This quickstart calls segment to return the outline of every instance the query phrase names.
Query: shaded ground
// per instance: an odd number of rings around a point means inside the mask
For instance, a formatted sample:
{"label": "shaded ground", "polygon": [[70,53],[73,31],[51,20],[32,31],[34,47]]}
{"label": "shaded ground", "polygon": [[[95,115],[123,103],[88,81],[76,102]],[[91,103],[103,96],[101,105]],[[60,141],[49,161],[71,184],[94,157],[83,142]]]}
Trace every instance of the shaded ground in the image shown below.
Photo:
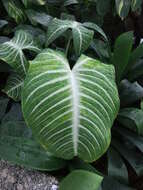
{"label": "shaded ground", "polygon": [[24,168],[10,164],[9,163],[4,161],[0,161],[0,190],[57,190],[58,188],[57,184],[58,184],[57,180],[53,177],[47,174],[41,172],[30,170],[28,170]]}

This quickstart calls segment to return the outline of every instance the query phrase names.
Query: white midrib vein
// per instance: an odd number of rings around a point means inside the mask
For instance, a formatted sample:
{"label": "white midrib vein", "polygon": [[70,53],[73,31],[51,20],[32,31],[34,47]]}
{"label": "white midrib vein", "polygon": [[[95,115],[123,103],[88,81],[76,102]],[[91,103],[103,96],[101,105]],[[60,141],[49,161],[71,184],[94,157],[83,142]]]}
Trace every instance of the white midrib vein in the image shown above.
{"label": "white midrib vein", "polygon": [[79,116],[80,112],[79,108],[78,104],[79,106],[79,89],[78,82],[77,82],[75,74],[76,74],[74,70],[70,70],[70,79],[72,90],[72,98],[73,112],[72,127],[73,139],[74,151],[74,155],[77,156],[78,150],[78,139],[79,127],[78,129],[79,123]]}

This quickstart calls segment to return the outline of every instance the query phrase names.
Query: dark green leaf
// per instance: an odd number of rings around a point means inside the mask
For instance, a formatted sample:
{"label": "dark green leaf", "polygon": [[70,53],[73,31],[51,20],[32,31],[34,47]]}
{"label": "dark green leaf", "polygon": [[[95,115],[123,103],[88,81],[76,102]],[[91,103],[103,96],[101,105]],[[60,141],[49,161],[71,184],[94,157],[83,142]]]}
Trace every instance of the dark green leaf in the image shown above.
{"label": "dark green leaf", "polygon": [[121,109],[118,115],[117,120],[124,126],[128,128],[133,131],[137,132],[137,134],[142,135],[143,135],[143,111],[139,109],[135,108],[123,108],[125,109]]}
{"label": "dark green leaf", "polygon": [[143,154],[138,150],[136,150],[136,148],[132,146],[127,142],[124,143],[123,141],[121,142],[118,141],[114,139],[113,141],[112,139],[112,144],[118,151],[129,163],[132,167],[136,173],[137,175],[142,176],[143,174],[143,158],[142,160]]}
{"label": "dark green leaf", "polygon": [[142,99],[140,98],[143,98],[143,87],[136,82],[132,83],[125,79],[126,80],[121,81],[119,88],[119,91],[121,103],[122,106],[130,105],[135,102]]}
{"label": "dark green leaf", "polygon": [[110,176],[116,179],[120,182],[123,183],[128,184],[128,172],[125,164],[120,155],[116,150],[111,147],[110,148],[108,152],[108,176]]}
{"label": "dark green leaf", "polygon": [[38,12],[34,10],[30,9],[29,9],[27,10],[26,11],[27,15],[31,23],[31,24],[35,25],[40,24],[46,27],[48,27],[50,22],[51,22],[52,19],[53,18],[44,12]]}
{"label": "dark green leaf", "polygon": [[115,43],[114,50],[114,54],[112,58],[111,59],[111,63],[115,66],[116,74],[116,79],[118,83],[119,83],[119,82],[122,78],[126,68],[128,64],[131,51],[133,43],[133,32],[127,32],[122,34],[117,38],[117,39]]}

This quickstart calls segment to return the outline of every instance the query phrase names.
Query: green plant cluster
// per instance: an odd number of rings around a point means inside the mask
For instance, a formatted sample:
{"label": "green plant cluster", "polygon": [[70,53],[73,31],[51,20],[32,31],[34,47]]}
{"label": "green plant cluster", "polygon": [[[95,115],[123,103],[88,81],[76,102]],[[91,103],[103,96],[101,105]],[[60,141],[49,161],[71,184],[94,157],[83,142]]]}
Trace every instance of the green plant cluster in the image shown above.
{"label": "green plant cluster", "polygon": [[[0,133],[0,158],[25,167],[48,172],[60,170],[67,170],[68,176],[63,176],[59,186],[59,190],[121,190],[131,190],[135,189],[140,190],[143,188],[142,180],[143,172],[143,108],[143,44],[138,42],[137,38],[141,39],[137,32],[126,29],[127,23],[130,18],[142,15],[142,0],[39,0],[1,0],[0,13]],[[112,26],[114,22],[120,24],[120,31],[116,30],[116,25]],[[115,31],[113,37],[111,30]]]}

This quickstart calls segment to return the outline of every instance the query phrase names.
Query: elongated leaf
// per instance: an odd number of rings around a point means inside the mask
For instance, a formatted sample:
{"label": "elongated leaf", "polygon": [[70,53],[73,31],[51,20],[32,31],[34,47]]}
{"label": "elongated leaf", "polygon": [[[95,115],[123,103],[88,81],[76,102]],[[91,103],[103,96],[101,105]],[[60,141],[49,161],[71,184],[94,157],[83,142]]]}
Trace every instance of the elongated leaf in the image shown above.
{"label": "elongated leaf", "polygon": [[139,135],[143,135],[143,111],[139,109],[135,108],[125,108],[121,110],[120,111],[117,118],[120,123],[124,126],[132,130],[137,132]]}
{"label": "elongated leaf", "polygon": [[94,173],[82,170],[76,170],[74,171],[70,174],[61,182],[59,190],[74,190],[72,189],[77,190],[98,190],[99,187],[103,179],[104,178]]}
{"label": "elongated leaf", "polygon": [[131,32],[128,32],[121,34],[117,39],[115,43],[114,50],[114,54],[111,60],[112,63],[115,67],[116,73],[116,77],[118,84],[121,79],[124,73],[129,61],[130,53],[132,48],[133,42],[133,33]]}
{"label": "elongated leaf", "polygon": [[24,126],[25,124],[24,122],[8,121],[9,122],[3,123],[0,127],[0,158],[3,159],[7,160],[13,163],[22,165],[26,167],[40,170],[51,171],[59,169],[65,166],[65,161],[62,160],[54,157],[49,153],[44,151],[34,139],[28,138],[28,128]]}
{"label": "elongated leaf", "polygon": [[124,162],[120,155],[116,150],[111,147],[110,148],[108,152],[108,176],[112,177],[116,179],[120,182],[123,183],[128,184],[128,172],[125,164],[124,163]]}
{"label": "elongated leaf", "polygon": [[106,41],[108,40],[106,35],[102,29],[103,28],[101,28],[97,25],[94,23],[88,22],[83,23],[84,27],[85,25],[86,27],[94,30],[100,34],[102,35],[100,36],[103,36]]}
{"label": "elongated leaf", "polygon": [[18,31],[17,31],[14,38],[10,41],[4,43],[0,45],[0,59],[1,59],[7,63],[11,66],[23,77],[25,76],[29,66],[28,62],[23,52],[24,49],[28,49],[36,52],[40,52],[40,49],[35,45],[31,35],[21,30],[20,30]]}
{"label": "elongated leaf", "polygon": [[138,135],[131,131],[126,129],[127,128],[119,127],[120,126],[117,127],[115,132],[119,134],[120,136],[121,138],[121,136],[125,139],[132,143],[134,145],[142,152],[143,152],[143,137]]}
{"label": "elongated leaf", "polygon": [[46,4],[46,0],[21,0],[25,6],[26,7],[32,4],[41,5],[45,5]]}
{"label": "elongated leaf", "polygon": [[2,0],[3,3],[5,8],[7,11],[10,17],[12,17],[17,23],[22,22],[23,22],[27,19],[26,18],[23,8],[18,0]]}
{"label": "elongated leaf", "polygon": [[24,83],[24,81],[22,77],[18,74],[14,73],[12,73],[8,78],[7,83],[3,91],[4,92],[10,97],[16,101],[20,101],[21,99],[21,90]]}
{"label": "elongated leaf", "polygon": [[131,4],[131,0],[116,0],[116,9],[119,16],[123,19],[128,15],[130,8]]}
{"label": "elongated leaf", "polygon": [[137,175],[142,176],[143,174],[143,161],[142,156],[143,156],[142,152],[141,152],[137,150],[136,149],[135,147],[131,147],[127,141],[125,142],[122,141],[122,142],[119,141],[114,139],[112,142],[112,144],[118,151],[122,156],[123,157],[127,160],[132,167],[136,173]]}
{"label": "elongated leaf", "polygon": [[56,39],[62,34],[69,29],[72,29],[73,40],[74,44],[75,51],[77,55],[79,55],[87,49],[91,42],[93,38],[94,33],[93,31],[86,28],[80,23],[76,22],[77,21],[65,20],[61,20],[54,18],[50,26],[49,27],[47,35],[47,46]]}
{"label": "elongated leaf", "polygon": [[110,129],[117,114],[119,107],[119,101],[117,89],[115,83],[114,69],[112,65],[105,65],[98,61],[83,55],[79,59],[73,69],[71,70],[68,62],[64,55],[59,52],[47,49],[37,56],[35,60],[31,62],[28,74],[24,84],[24,87],[22,97],[22,104],[24,117],[28,126],[32,128],[34,134],[43,146],[48,150],[58,156],[66,159],[70,159],[77,155],[85,161],[91,162],[99,158],[107,149],[110,143]]}

